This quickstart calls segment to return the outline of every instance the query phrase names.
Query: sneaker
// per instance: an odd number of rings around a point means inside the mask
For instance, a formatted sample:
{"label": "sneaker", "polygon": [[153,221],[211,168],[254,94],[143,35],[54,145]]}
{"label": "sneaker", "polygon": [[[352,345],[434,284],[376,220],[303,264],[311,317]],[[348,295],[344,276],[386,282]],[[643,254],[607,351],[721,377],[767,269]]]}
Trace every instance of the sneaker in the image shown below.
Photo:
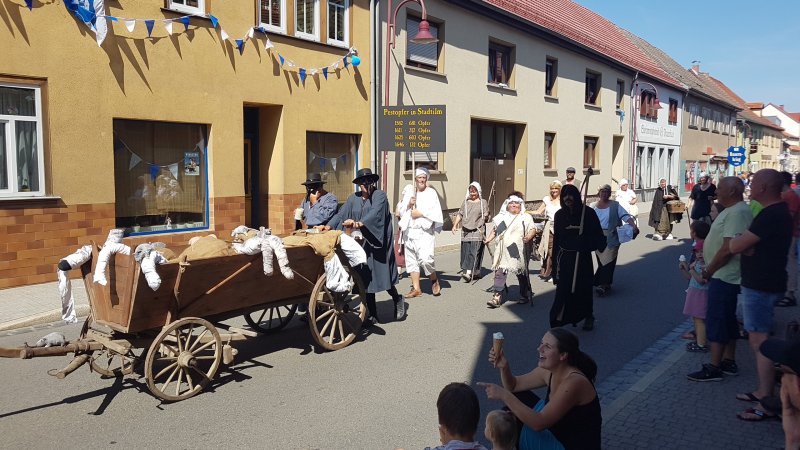
{"label": "sneaker", "polygon": [[689,380],[699,382],[715,382],[722,381],[723,377],[723,373],[720,369],[716,367],[711,364],[703,364],[702,369],[699,371],[688,374],[687,377]]}
{"label": "sneaker", "polygon": [[700,345],[695,342],[689,342],[686,346],[686,350],[689,352],[701,353],[705,353],[709,352],[709,350],[708,346],[706,346]]}
{"label": "sneaker", "polygon": [[738,375],[739,371],[738,366],[734,360],[724,359],[721,363],[719,368],[725,375],[734,376]]}
{"label": "sneaker", "polygon": [[663,239],[661,235],[657,234],[654,234],[653,236],[653,240],[657,241],[661,241]]}
{"label": "sneaker", "polygon": [[675,239],[673,235],[671,233],[664,239],[667,240],[673,240]]}

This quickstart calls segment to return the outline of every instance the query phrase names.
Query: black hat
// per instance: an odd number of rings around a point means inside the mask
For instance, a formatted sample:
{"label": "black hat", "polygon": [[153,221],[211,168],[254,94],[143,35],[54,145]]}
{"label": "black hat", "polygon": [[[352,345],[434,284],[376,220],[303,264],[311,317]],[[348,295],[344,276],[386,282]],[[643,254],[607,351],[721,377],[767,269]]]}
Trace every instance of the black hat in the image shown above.
{"label": "black hat", "polygon": [[325,184],[325,181],[323,181],[320,173],[310,173],[308,176],[306,181],[300,184],[307,186],[312,185],[320,185]]}
{"label": "black hat", "polygon": [[574,173],[576,172],[576,169],[573,167],[568,167],[566,170],[567,173],[571,172]]}
{"label": "black hat", "polygon": [[373,174],[370,168],[364,168],[357,171],[356,177],[353,181],[354,184],[369,184],[377,182],[379,178],[378,174]]}
{"label": "black hat", "polygon": [[800,341],[789,341],[773,338],[769,338],[760,345],[760,352],[767,358],[775,362],[788,367],[792,369],[795,373],[800,374]]}

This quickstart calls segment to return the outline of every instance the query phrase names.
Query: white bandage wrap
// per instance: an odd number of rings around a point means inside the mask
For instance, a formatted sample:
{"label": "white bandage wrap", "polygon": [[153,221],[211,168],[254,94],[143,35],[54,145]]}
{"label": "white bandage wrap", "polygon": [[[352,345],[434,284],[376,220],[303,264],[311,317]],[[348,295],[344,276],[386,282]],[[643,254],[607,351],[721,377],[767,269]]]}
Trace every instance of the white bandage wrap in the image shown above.
{"label": "white bandage wrap", "polygon": [[156,266],[158,264],[163,264],[169,261],[158,251],[153,250],[140,262],[141,268],[149,287],[154,291],[158,290],[161,284],[161,278],[157,271]]}
{"label": "white bandage wrap", "polygon": [[351,290],[354,284],[348,273],[344,268],[338,256],[335,253],[328,261],[324,262],[324,267],[326,275],[326,287],[333,292],[347,292]]}
{"label": "white bandage wrap", "polygon": [[367,261],[366,253],[363,247],[354,239],[346,234],[342,234],[340,237],[340,248],[348,259],[348,262],[351,267],[355,267],[361,264],[365,264]]}
{"label": "white bandage wrap", "polygon": [[121,243],[107,242],[99,254],[93,278],[94,278],[94,282],[104,286],[107,284],[107,280],[105,272],[109,262],[111,255],[119,253],[125,255],[130,255],[131,251],[130,247]]}
{"label": "white bandage wrap", "polygon": [[[74,298],[71,291],[71,283],[66,271],[57,269],[58,289],[62,307],[62,319],[67,323],[77,323]],[[92,255],[92,249],[89,244],[80,248],[75,252],[61,259],[68,263],[71,269],[79,267],[89,260]]]}

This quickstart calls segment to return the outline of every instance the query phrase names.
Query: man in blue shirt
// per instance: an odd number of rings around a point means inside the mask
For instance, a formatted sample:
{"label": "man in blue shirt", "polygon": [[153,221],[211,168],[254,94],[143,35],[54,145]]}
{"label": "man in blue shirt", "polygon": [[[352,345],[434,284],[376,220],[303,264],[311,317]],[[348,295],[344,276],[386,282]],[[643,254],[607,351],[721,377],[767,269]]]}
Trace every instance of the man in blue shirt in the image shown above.
{"label": "man in blue shirt", "polygon": [[303,216],[306,227],[310,228],[319,225],[326,225],[336,212],[338,207],[338,202],[335,195],[324,190],[323,186],[325,183],[319,173],[310,173],[305,182],[301,184],[306,187],[307,194],[300,207],[303,209]]}

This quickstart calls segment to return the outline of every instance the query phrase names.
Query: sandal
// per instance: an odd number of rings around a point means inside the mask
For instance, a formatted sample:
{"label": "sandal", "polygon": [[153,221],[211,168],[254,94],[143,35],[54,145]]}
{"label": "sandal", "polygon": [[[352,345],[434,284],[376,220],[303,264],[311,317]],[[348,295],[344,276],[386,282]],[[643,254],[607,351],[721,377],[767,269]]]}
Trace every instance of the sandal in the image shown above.
{"label": "sandal", "polygon": [[696,340],[696,335],[695,331],[691,330],[692,331],[688,331],[681,336],[682,339],[687,340],[692,340],[692,341]]}
{"label": "sandal", "polygon": [[755,396],[752,392],[747,392],[749,393],[741,393],[736,395],[736,399],[742,401],[750,402],[755,403],[760,403],[761,399]]}
{"label": "sandal", "polygon": [[705,353],[709,352],[709,350],[708,346],[699,345],[697,342],[689,342],[686,346],[686,350],[689,352],[701,353]]}
{"label": "sandal", "polygon": [[777,307],[787,307],[796,306],[797,302],[795,298],[791,296],[787,295],[780,300],[775,303],[776,308]]}
{"label": "sandal", "polygon": [[498,291],[498,293],[495,293],[489,301],[487,301],[487,306],[488,306],[493,309],[501,306],[502,304],[501,295]]}
{"label": "sandal", "polygon": [[779,419],[778,415],[770,415],[766,413],[766,412],[756,408],[747,408],[747,409],[737,414],[737,418],[744,421],[748,421],[755,422],[767,420]]}
{"label": "sandal", "polygon": [[517,302],[515,303],[520,305],[529,303],[531,301],[530,299],[526,297],[522,297],[516,301]]}

